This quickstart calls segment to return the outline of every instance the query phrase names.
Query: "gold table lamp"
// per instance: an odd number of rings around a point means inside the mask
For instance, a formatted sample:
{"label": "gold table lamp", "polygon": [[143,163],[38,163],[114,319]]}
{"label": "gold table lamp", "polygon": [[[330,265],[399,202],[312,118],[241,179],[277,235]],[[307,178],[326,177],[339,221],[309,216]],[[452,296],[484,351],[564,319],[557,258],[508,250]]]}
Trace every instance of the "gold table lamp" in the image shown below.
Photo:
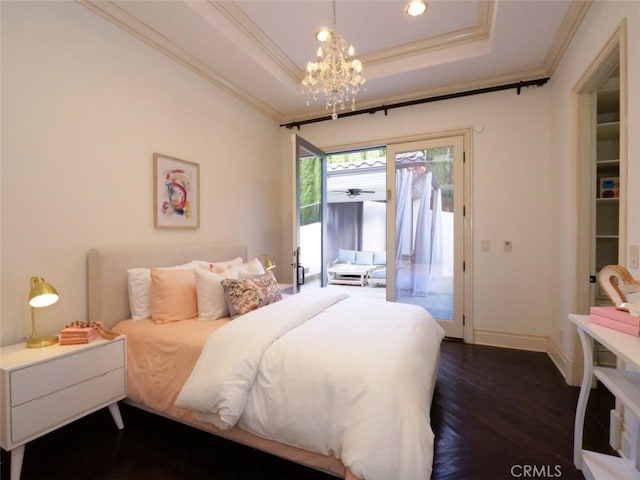
{"label": "gold table lamp", "polygon": [[269,271],[275,268],[277,266],[276,265],[268,255],[264,254],[260,255],[260,257],[265,257],[264,266],[265,271]]}
{"label": "gold table lamp", "polygon": [[37,348],[44,347],[56,344],[58,341],[58,336],[41,336],[36,333],[35,322],[35,308],[45,307],[53,304],[57,302],[59,298],[58,294],[55,288],[44,280],[42,277],[31,277],[30,282],[29,303],[31,310],[31,334],[27,341],[26,348]]}

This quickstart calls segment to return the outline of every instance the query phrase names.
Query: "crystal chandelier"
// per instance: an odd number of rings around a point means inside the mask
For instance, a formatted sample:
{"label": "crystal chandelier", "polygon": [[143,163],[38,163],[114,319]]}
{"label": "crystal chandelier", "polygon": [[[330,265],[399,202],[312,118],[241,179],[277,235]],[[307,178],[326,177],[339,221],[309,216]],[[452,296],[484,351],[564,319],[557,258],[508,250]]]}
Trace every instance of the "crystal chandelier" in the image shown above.
{"label": "crystal chandelier", "polygon": [[333,0],[333,29],[321,29],[315,34],[320,44],[317,51],[317,61],[307,63],[307,74],[301,83],[307,88],[313,99],[317,100],[319,94],[324,94],[326,109],[332,108],[332,119],[338,119],[337,106],[341,110],[345,110],[345,104],[351,103],[351,109],[355,111],[355,97],[366,80],[361,74],[363,64],[358,60],[353,58],[355,51],[352,45],[347,46],[344,36],[336,32],[336,11],[335,0]]}

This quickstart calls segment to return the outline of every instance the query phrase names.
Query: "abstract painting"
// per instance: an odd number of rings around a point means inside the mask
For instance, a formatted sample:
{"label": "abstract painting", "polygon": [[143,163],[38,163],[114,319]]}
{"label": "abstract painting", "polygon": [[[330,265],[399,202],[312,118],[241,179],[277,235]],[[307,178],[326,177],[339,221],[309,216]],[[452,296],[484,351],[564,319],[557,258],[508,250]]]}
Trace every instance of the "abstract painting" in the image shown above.
{"label": "abstract painting", "polygon": [[154,227],[159,228],[188,228],[195,229],[199,228],[199,164],[186,161],[154,152],[153,158],[154,168]]}

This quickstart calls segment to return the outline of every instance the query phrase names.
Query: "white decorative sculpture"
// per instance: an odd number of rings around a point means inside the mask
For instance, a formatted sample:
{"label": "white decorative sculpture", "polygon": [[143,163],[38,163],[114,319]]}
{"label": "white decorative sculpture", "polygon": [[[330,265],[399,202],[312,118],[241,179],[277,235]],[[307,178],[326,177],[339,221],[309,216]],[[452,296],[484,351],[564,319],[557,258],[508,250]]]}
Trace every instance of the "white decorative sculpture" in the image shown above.
{"label": "white decorative sculpture", "polygon": [[640,316],[640,302],[633,303],[629,303],[626,295],[633,293],[640,292],[640,281],[635,280],[631,275],[626,268],[620,265],[607,265],[598,274],[598,279],[601,286],[605,292],[610,298],[617,309],[628,311],[633,316]]}

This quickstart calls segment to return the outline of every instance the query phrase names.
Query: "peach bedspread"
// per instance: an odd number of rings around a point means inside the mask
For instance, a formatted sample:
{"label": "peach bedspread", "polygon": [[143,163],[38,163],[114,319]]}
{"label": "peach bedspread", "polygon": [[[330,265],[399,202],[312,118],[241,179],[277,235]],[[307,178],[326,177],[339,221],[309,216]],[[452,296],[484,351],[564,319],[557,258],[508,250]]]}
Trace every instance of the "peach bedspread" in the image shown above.
{"label": "peach bedspread", "polygon": [[287,459],[299,463],[313,467],[342,478],[356,480],[349,470],[336,458],[318,454],[256,436],[237,427],[223,431],[210,424],[196,420],[191,411],[176,407],[174,403],[191,372],[209,335],[230,321],[226,318],[213,321],[202,322],[196,319],[162,324],[156,324],[149,320],[124,320],[117,323],[112,330],[127,336],[127,353],[128,399],[136,405],[220,436]]}

